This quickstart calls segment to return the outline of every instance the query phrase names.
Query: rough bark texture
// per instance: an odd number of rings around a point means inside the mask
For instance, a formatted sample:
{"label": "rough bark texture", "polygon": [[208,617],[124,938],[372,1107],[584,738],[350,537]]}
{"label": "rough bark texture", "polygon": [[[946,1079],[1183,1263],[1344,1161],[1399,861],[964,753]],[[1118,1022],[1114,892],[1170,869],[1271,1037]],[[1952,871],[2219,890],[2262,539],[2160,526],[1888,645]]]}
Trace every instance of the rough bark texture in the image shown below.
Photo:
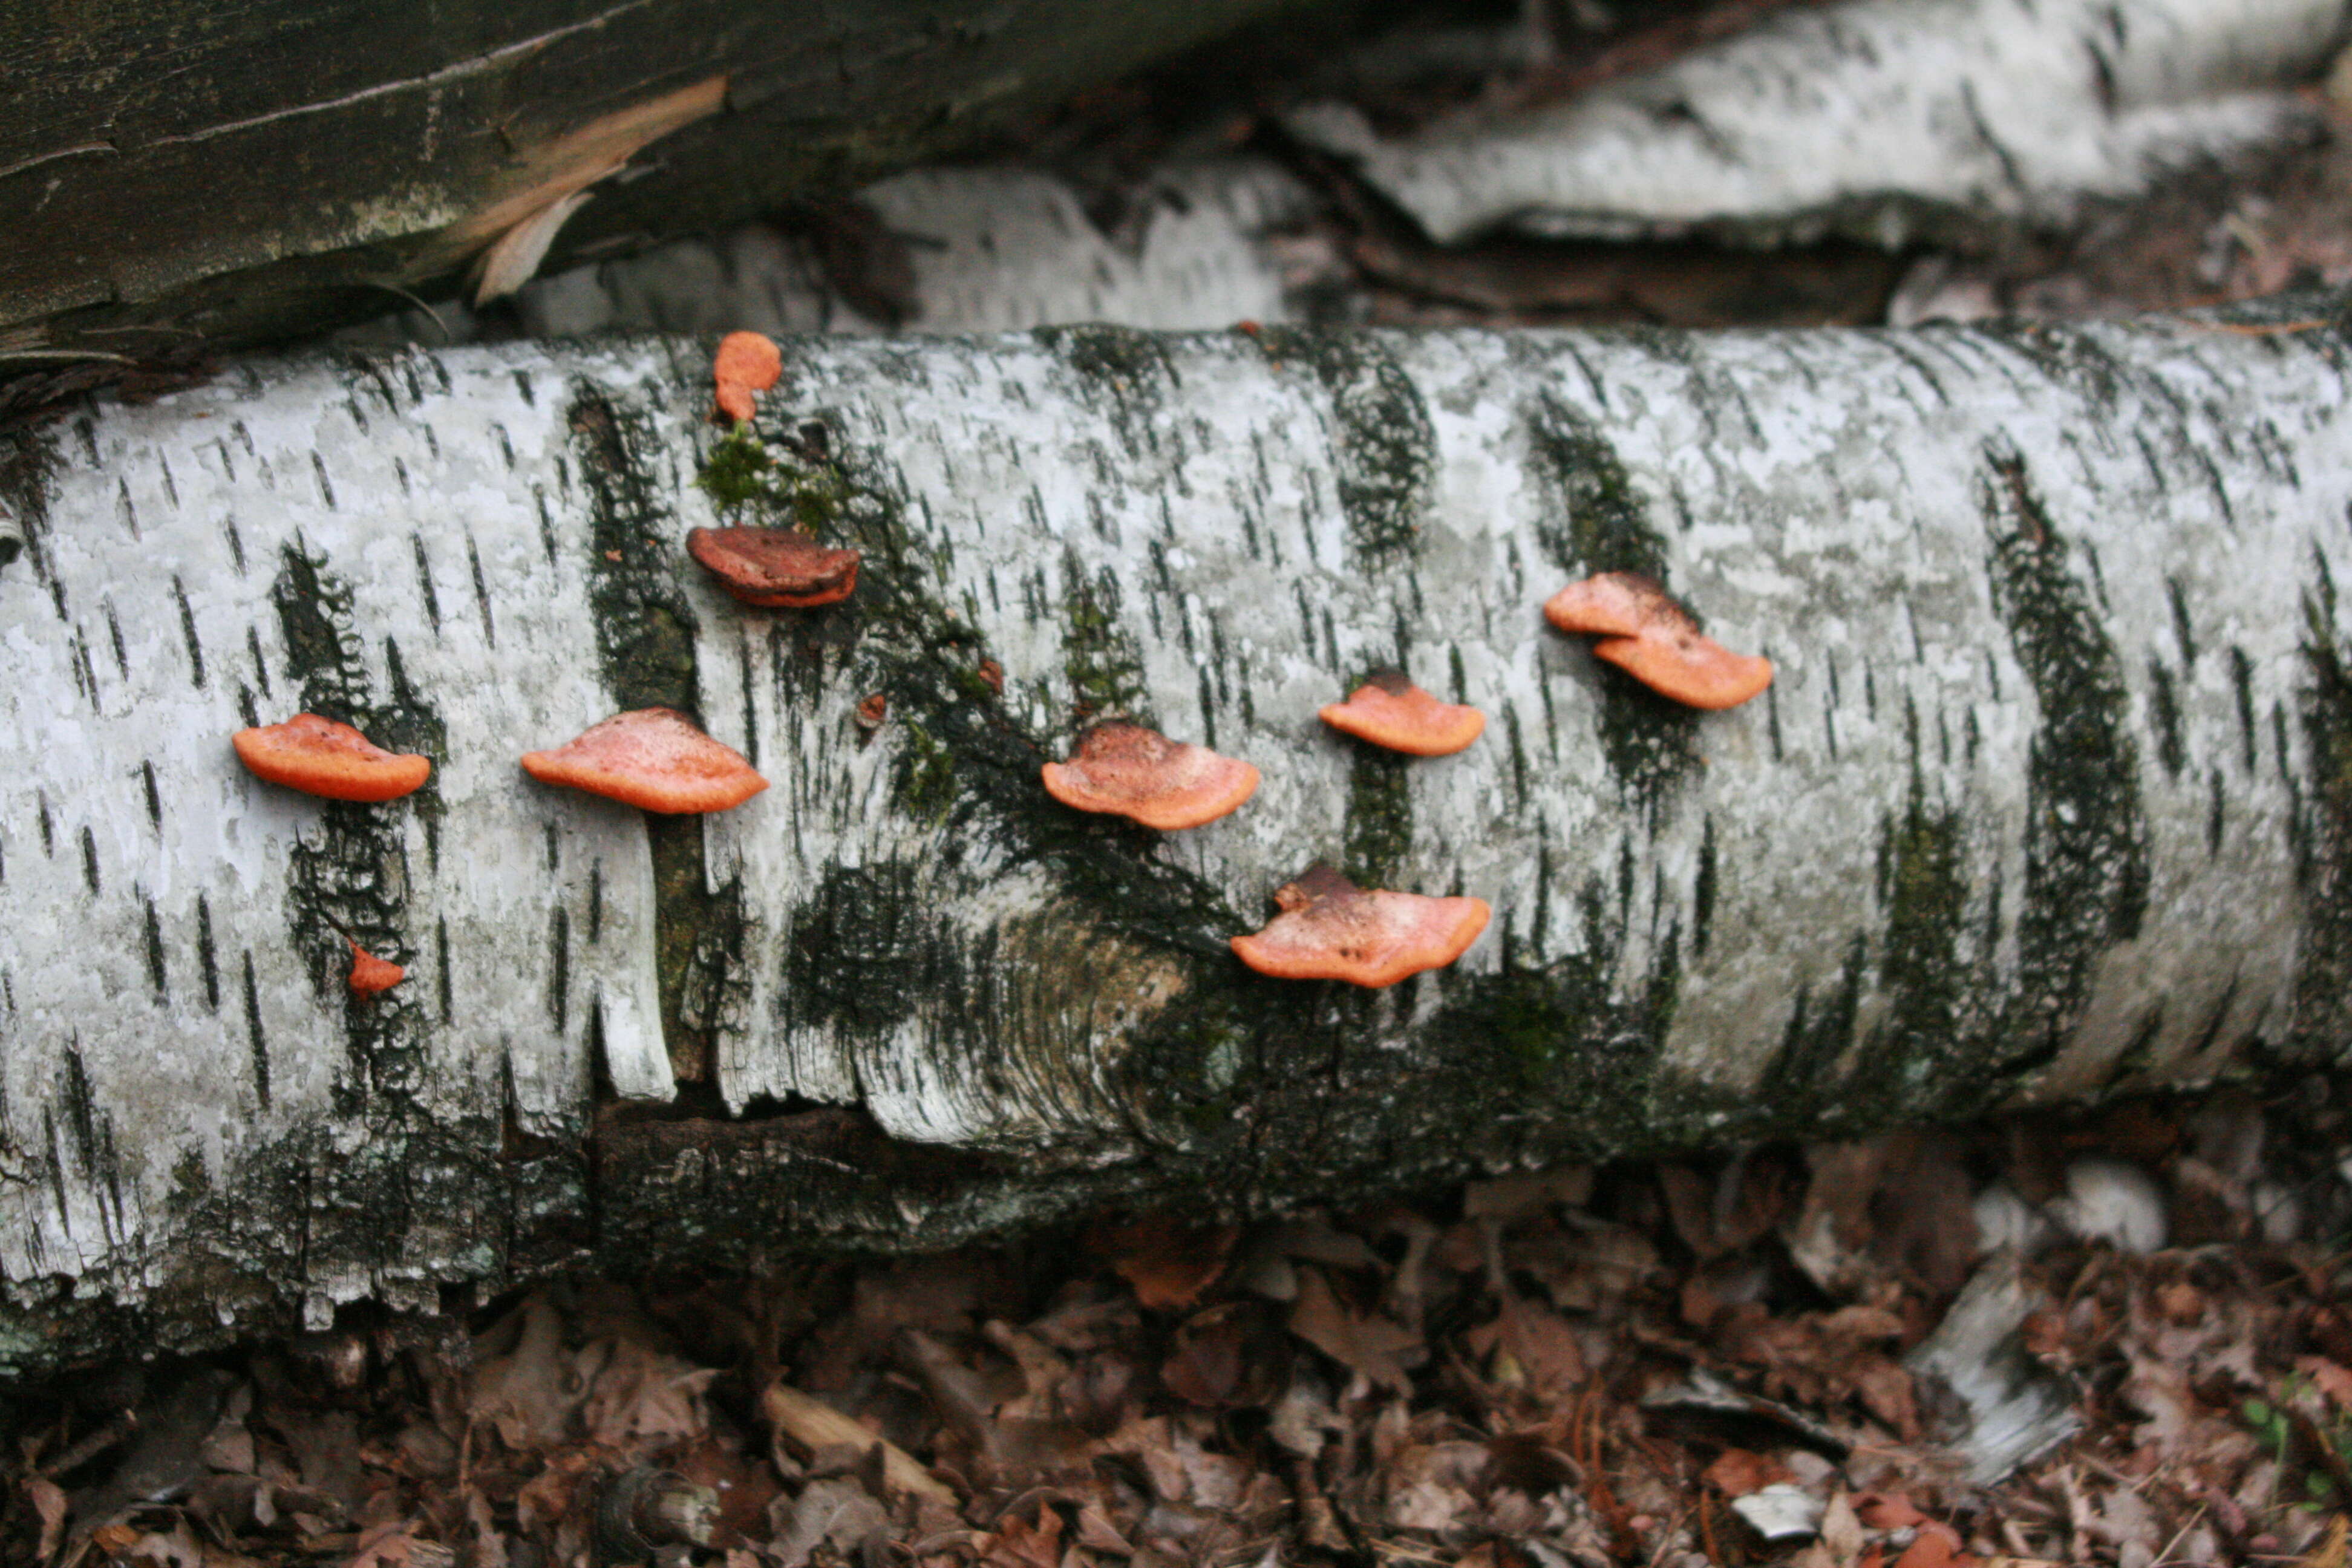
{"label": "rough bark texture", "polygon": [[2313,112],[2282,89],[2319,72],[2346,38],[2347,9],[2336,0],[1849,0],[1841,5],[1790,7],[1748,31],[1647,72],[1534,110],[1457,115],[1398,142],[1382,141],[1353,109],[1325,105],[1289,117],[1295,133],[1355,163],[1363,175],[1444,244],[1506,225],[1540,235],[1620,238],[1703,234],[1744,244],[1803,241],[1838,233],[1893,248],[1918,239],[1980,244],[2025,227],[2064,226],[2093,199],[2141,196],[2167,179],[2308,132]]}
{"label": "rough bark texture", "polygon": [[[790,0],[541,0],[488,6],[320,5],[291,0],[227,7],[142,0],[101,8],[11,7],[0,11],[9,107],[0,142],[0,363],[184,351],[191,341],[234,345],[335,323],[453,269],[519,224],[603,180],[557,242],[558,258],[737,221],[812,191],[839,191],[1275,8],[1279,0],[1216,0],[1186,7],[1066,0],[895,0],[848,7]],[[602,178],[635,158],[626,178]]]}
{"label": "rough bark texture", "polygon": [[[2352,547],[2346,341],[2333,326],[2253,331],[2163,319],[2062,331],[1149,335],[1096,328],[970,341],[793,340],[761,416],[771,469],[706,426],[708,342],[483,348],[265,363],[147,407],[95,406],[8,458],[0,563],[0,1205],[9,1364],[220,1338],[373,1295],[412,1309],[572,1259],[717,1265],[805,1245],[936,1243],[1124,1198],[1262,1205],[1544,1159],[1797,1135],[2341,1056],[2351,1038],[2352,681],[2335,583]],[[1318,855],[1372,884],[1490,899],[1495,925],[1459,966],[1378,993],[1253,977],[1225,948]],[[1564,580],[1609,568],[1659,575],[1727,644],[1779,661],[1768,695],[1721,715],[1673,709],[1543,626],[1537,605]],[[774,782],[724,816],[662,820],[527,782],[513,760],[622,707],[688,707]],[[1087,716],[1117,710],[1258,763],[1265,783],[1235,816],[1166,837],[1054,805],[1037,780]],[[706,583],[680,548],[719,492],[867,552],[856,598],[812,615],[746,611]],[[382,806],[294,798],[242,773],[227,734],[310,708],[436,760],[425,791]],[[1493,720],[1468,752],[1407,762],[1327,731],[1314,710],[1388,661]],[[375,1004],[348,996],[341,927],[411,973]],[[888,719],[869,736],[852,709],[881,692]]]}

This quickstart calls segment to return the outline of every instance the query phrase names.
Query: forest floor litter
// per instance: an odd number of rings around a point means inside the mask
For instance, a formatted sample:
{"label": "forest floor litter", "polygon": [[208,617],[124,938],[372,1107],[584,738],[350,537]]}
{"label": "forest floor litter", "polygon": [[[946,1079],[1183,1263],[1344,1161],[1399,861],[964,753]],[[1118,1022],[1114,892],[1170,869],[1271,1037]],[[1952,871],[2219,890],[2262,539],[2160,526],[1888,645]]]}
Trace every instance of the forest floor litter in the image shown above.
{"label": "forest floor litter", "polygon": [[1804,1568],[2259,1563],[2344,1568],[2352,1509],[2352,1164],[2342,1163],[2352,1085],[2315,1079],[2266,1103],[2239,1090],[1673,1163],[1507,1173],[1418,1198],[1233,1223],[1135,1214],[941,1256],[797,1258],[753,1278],[567,1279],[435,1321],[359,1318],[295,1342],[19,1389],[5,1407],[12,1469],[0,1561],[170,1568],[715,1565],[719,1568],[1273,1568],[1281,1563],[1528,1568],[1775,1563]]}

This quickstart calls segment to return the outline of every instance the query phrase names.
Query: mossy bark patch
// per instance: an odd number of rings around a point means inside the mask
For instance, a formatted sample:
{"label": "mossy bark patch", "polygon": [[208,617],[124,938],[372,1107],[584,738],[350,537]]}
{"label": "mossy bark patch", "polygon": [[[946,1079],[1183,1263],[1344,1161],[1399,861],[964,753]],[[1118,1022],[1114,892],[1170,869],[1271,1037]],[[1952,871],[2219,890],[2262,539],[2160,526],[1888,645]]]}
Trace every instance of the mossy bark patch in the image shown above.
{"label": "mossy bark patch", "polygon": [[1997,447],[1988,451],[1979,500],[1989,530],[1994,604],[2035,698],[2039,717],[2029,752],[2025,885],[2018,918],[2018,993],[2001,1025],[2009,1043],[1974,1069],[1988,1085],[2026,1060],[2053,1055],[2081,1016],[2096,959],[2112,944],[2137,936],[2147,910],[2150,872],[2138,758],[2118,656],[2088,592],[2071,569],[2069,546],[2034,489],[2021,457]]}
{"label": "mossy bark patch", "polygon": [[1345,517],[1353,563],[1360,570],[1377,570],[1409,560],[1417,548],[1435,458],[1435,437],[1427,407],[1412,377],[1375,336],[1328,329],[1269,329],[1258,334],[1260,344],[1270,358],[1309,364],[1329,398],[1339,499]]}
{"label": "mossy bark patch", "polygon": [[[1635,573],[1671,591],[1666,542],[1652,522],[1629,471],[1600,426],[1581,412],[1555,397],[1544,396],[1530,404],[1525,416],[1537,475],[1546,482],[1548,507],[1533,526],[1544,557],[1563,577],[1541,589],[1545,596],[1571,582],[1610,571]],[[1651,691],[1621,669],[1594,660],[1593,667],[1600,699],[1599,732],[1612,777],[1654,817],[1675,787],[1692,778],[1699,765],[1699,714]]]}

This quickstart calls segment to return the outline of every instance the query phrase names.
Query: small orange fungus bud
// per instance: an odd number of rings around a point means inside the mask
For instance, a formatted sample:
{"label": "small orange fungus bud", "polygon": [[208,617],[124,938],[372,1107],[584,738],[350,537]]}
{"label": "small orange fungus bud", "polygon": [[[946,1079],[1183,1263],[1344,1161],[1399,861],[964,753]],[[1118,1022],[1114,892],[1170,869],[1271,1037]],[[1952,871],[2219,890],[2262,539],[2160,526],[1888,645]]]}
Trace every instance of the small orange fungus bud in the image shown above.
{"label": "small orange fungus bud", "polygon": [[420,787],[431,774],[431,762],[423,755],[392,753],[375,746],[352,726],[305,712],[280,724],[241,731],[231,739],[237,754],[250,771],[261,779],[323,797],[349,801],[379,802],[404,795]]}
{"label": "small orange fungus bud", "polygon": [[1125,816],[1145,826],[1165,831],[1195,827],[1231,813],[1251,795],[1260,780],[1254,765],[1124,722],[1104,722],[1087,731],[1068,763],[1045,764],[1041,773],[1045,789],[1058,801],[1080,810]]}
{"label": "small orange fungus bud", "polygon": [[1648,578],[1631,573],[1604,573],[1561,589],[1544,606],[1547,618],[1561,631],[1600,636],[1594,656],[1617,665],[1660,694],[1692,707],[1715,710],[1737,706],[1761,693],[1770,683],[1774,668],[1768,658],[1735,654],[1702,633],[1687,612]]}
{"label": "small orange fungus bud", "polygon": [[373,956],[346,938],[354,958],[348,978],[348,984],[353,994],[363,998],[373,996],[399,984],[404,979],[405,972],[402,966]]}
{"label": "small orange fungus bud", "polygon": [[1448,755],[1464,750],[1483,732],[1486,718],[1475,707],[1442,703],[1395,668],[1377,671],[1343,703],[1324,706],[1318,712],[1324,722],[1349,734],[1391,750],[1420,756]]}
{"label": "small orange fungus bud", "polygon": [[750,421],[755,414],[755,394],[771,388],[781,376],[782,362],[778,346],[762,333],[737,331],[722,338],[714,361],[716,400],[719,411],[737,422]]}
{"label": "small orange fungus bud", "polygon": [[701,813],[732,808],[767,787],[767,781],[737,752],[709,736],[683,713],[664,707],[625,712],[596,724],[560,749],[525,753],[520,760],[523,769],[541,782],[577,788],[659,814]]}
{"label": "small orange fungus bud", "polygon": [[740,601],[762,607],[810,608],[838,602],[853,593],[863,552],[854,549],[827,547],[797,530],[761,527],[693,528],[687,538],[688,550],[697,562],[719,578],[729,592]]}
{"label": "small orange fungus bud", "polygon": [[1490,905],[1477,898],[1426,896],[1360,889],[1330,866],[1319,862],[1274,895],[1281,913],[1259,932],[1230,939],[1234,951],[1252,970],[1280,978],[1339,980],[1371,988],[1385,987],[1417,973],[1452,963],[1475,942],[1491,919]]}

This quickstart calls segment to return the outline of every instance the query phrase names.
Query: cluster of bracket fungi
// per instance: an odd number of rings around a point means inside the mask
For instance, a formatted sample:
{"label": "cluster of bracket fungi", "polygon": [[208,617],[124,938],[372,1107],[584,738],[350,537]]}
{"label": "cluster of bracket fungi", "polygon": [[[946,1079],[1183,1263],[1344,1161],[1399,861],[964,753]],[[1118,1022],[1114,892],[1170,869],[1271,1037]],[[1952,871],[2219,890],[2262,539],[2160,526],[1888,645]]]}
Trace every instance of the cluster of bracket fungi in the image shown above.
{"label": "cluster of bracket fungi", "polygon": [[[1492,912],[1486,900],[1362,889],[1320,861],[1272,895],[1280,912],[1260,931],[1231,938],[1233,952],[1253,970],[1279,978],[1340,980],[1374,989],[1454,962],[1484,931]],[[768,786],[746,759],[673,709],[652,707],[606,718],[559,749],[523,753],[520,765],[533,777],[657,813],[705,813],[735,807]],[[1734,654],[1712,640],[1658,584],[1636,574],[1611,571],[1567,586],[1544,605],[1545,616],[1560,631],[1596,636],[1593,653],[1667,698],[1701,710],[1726,710],[1760,694],[1773,676],[1768,658]],[[1055,800],[1079,811],[1117,815],[1163,833],[1196,827],[1233,813],[1255,793],[1261,775],[1255,765],[1115,718],[1086,730],[1067,761],[1042,765],[1042,785]],[[412,793],[431,774],[428,758],[383,752],[351,726],[309,713],[234,736],[236,753],[259,778],[327,798],[377,803]],[[837,603],[855,592],[861,552],[825,546],[797,528],[730,527],[691,529],[686,548],[740,602],[764,608],[810,608]],[[1464,751],[1483,733],[1486,719],[1475,707],[1442,702],[1397,669],[1383,669],[1318,715],[1330,727],[1371,744],[1413,756],[1439,757]],[[781,377],[780,350],[759,332],[733,332],[721,341],[714,365],[717,412],[741,426],[755,416],[755,396]],[[404,971],[352,943],[352,991],[367,997],[400,983]]]}

